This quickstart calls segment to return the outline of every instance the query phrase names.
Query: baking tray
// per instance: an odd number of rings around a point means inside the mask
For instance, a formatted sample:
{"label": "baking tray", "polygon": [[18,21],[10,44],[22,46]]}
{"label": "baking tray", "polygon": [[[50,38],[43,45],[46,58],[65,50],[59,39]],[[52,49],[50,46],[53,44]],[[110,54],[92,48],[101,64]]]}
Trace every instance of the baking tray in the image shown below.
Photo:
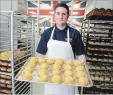
{"label": "baking tray", "polygon": [[[66,84],[62,83],[58,84],[59,83],[53,83],[49,81],[47,82],[42,82],[38,81],[38,73],[37,72],[38,68],[36,67],[35,66],[32,76],[33,74],[33,79],[31,80],[24,80],[21,75],[22,75],[22,72],[25,68],[29,61],[30,61],[31,57],[26,61],[26,62],[18,73],[15,77],[15,80],[21,81],[32,82],[43,83],[52,84],[65,85],[77,86],[86,87],[92,87],[93,85],[93,83],[90,77],[89,70],[88,71],[88,67],[85,63],[84,65],[87,75],[89,82],[90,83],[86,86],[82,86],[77,83],[70,85],[72,84]],[[75,80],[76,82],[76,78],[75,76]],[[46,57],[45,59],[47,59]]]}

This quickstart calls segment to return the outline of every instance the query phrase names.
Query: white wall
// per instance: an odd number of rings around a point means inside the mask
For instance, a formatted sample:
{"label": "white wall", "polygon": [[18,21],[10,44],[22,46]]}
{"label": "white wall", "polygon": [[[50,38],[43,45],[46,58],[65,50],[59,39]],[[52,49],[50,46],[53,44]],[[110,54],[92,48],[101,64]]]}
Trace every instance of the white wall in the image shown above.
{"label": "white wall", "polygon": [[27,0],[0,0],[0,10],[3,11],[18,11],[22,12],[27,13]]}
{"label": "white wall", "polygon": [[17,10],[18,6],[18,0],[1,0],[0,3],[1,8],[0,9],[2,11],[8,11]]}
{"label": "white wall", "polygon": [[107,9],[108,8],[113,9],[113,0],[87,0],[87,3],[85,11],[85,15],[93,9],[96,8],[103,8]]}

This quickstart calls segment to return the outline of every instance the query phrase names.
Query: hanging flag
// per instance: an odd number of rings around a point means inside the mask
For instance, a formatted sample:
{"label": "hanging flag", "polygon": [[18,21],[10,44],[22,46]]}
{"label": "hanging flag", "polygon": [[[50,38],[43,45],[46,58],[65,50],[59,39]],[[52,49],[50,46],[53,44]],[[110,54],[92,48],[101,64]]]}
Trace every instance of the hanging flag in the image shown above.
{"label": "hanging flag", "polygon": [[[62,3],[66,3],[69,7],[70,8],[70,12],[71,14],[71,9],[72,5],[73,5],[72,19],[70,16],[67,22],[72,24],[70,25],[77,29],[79,30],[81,26],[81,24],[83,20],[85,11],[86,3],[87,0],[74,0],[74,3],[72,4],[72,1],[70,0],[63,0],[63,1],[61,0]],[[51,0],[53,1],[48,1],[44,0],[46,1],[41,1],[40,4],[40,13],[39,11],[40,15],[40,22],[39,20],[40,26],[49,27],[53,25],[54,23],[53,15],[54,13],[54,7],[58,2],[59,4],[59,0],[57,1]],[[37,3],[38,2],[31,1],[33,2],[28,1],[28,14],[33,16],[36,17],[37,17],[38,14],[37,13],[38,10],[36,9],[39,7]]]}

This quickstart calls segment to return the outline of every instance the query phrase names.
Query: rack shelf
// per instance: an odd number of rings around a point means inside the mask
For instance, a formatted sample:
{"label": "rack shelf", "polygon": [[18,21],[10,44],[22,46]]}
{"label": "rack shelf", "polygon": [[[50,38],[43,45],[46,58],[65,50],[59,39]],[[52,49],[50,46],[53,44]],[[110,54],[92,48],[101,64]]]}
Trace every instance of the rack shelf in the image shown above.
{"label": "rack shelf", "polygon": [[[83,24],[82,25],[82,32],[81,32],[83,39],[85,43],[84,43],[86,47],[85,49],[86,53],[86,60],[88,64],[88,67],[90,71],[91,78],[93,81],[94,85],[93,87],[85,88],[84,89],[84,94],[101,94],[99,93],[107,94],[112,93],[113,95],[113,88],[111,87],[113,84],[113,51],[113,15],[112,17],[102,16],[91,16],[84,20]],[[109,88],[108,86],[107,84],[109,84]],[[105,89],[106,91],[106,92],[104,91]]]}
{"label": "rack shelf", "polygon": [[[6,94],[28,94],[30,90],[30,83],[25,83],[18,81],[17,82],[14,78],[23,65],[25,64],[26,60],[34,54],[34,40],[33,25],[33,21],[32,17],[25,14],[20,13],[16,11],[4,12],[1,11],[0,14],[0,31],[1,29],[0,34],[0,70],[8,70],[3,72],[0,71],[0,82],[3,82],[1,83],[0,84],[0,95],[1,93]],[[17,85],[20,84],[20,87],[17,88]],[[7,71],[9,70],[11,70],[9,74]],[[10,79],[6,79],[9,78],[10,76]]]}

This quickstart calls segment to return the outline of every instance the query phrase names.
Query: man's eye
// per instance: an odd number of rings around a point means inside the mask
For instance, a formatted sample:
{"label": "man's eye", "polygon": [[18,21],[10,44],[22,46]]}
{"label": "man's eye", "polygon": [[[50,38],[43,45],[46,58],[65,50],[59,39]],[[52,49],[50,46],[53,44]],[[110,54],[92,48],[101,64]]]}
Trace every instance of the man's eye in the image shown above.
{"label": "man's eye", "polygon": [[62,14],[65,15],[67,14]]}
{"label": "man's eye", "polygon": [[57,15],[60,15],[60,13],[57,13]]}

